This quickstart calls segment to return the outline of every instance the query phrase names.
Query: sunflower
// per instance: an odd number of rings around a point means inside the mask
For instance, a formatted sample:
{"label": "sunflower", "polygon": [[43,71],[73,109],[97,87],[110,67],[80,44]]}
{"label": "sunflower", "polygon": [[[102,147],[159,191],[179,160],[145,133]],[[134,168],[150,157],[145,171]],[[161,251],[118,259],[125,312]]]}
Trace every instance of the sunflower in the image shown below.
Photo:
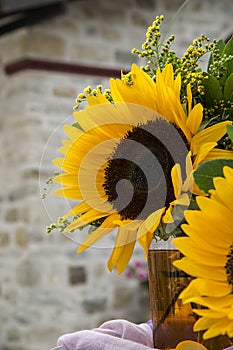
{"label": "sunflower", "polygon": [[214,183],[215,189],[211,191],[211,198],[197,197],[197,202],[200,210],[187,211],[185,217],[188,223],[181,226],[188,237],[181,237],[173,239],[175,246],[186,256],[180,260],[174,263],[176,267],[195,277],[196,277],[180,295],[184,303],[193,302],[205,307],[204,309],[198,309],[194,311],[201,316],[194,326],[194,331],[207,330],[204,334],[204,339],[208,339],[220,335],[228,335],[231,339],[233,336],[233,169],[227,167],[223,168],[224,177],[218,177],[214,179]]}
{"label": "sunflower", "polygon": [[[65,217],[79,216],[67,227],[67,231],[75,230],[85,225],[96,223],[100,224],[79,247],[78,252],[83,251],[116,228],[117,232],[114,248],[107,265],[111,271],[116,266],[118,273],[122,272],[127,265],[132,254],[137,239],[147,252],[154,233],[161,221],[167,223],[172,221],[172,209],[175,204],[189,205],[189,199],[187,193],[191,189],[190,172],[208,157],[211,158],[211,153],[217,142],[226,132],[226,121],[200,131],[203,109],[200,103],[192,107],[192,97],[190,85],[187,89],[188,104],[186,112],[180,100],[181,79],[179,75],[174,79],[173,66],[169,63],[162,72],[157,71],[156,83],[144,72],[135,65],[131,68],[132,81],[130,85],[125,81],[110,79],[110,88],[113,101],[109,102],[102,93],[88,97],[89,107],[73,114],[80,127],[79,129],[74,126],[65,126],[65,131],[69,139],[64,141],[60,150],[64,157],[53,160],[55,164],[65,172],[54,178],[60,184],[66,186],[55,191],[56,195],[81,201]],[[225,151],[219,150],[217,157],[225,157]]]}

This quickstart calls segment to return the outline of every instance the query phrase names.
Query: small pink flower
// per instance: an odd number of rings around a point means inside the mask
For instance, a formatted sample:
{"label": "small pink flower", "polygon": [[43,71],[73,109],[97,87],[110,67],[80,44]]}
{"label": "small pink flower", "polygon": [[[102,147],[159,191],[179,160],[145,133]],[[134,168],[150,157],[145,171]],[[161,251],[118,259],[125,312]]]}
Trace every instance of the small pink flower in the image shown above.
{"label": "small pink flower", "polygon": [[148,276],[147,271],[146,271],[142,269],[140,269],[139,271],[138,269],[137,275],[137,279],[138,277],[139,281],[143,281],[147,280]]}
{"label": "small pink flower", "polygon": [[133,272],[131,270],[127,270],[125,273],[125,276],[129,279],[133,277]]}
{"label": "small pink flower", "polygon": [[136,268],[140,268],[143,267],[143,263],[139,261],[135,261],[134,264],[134,265]]}

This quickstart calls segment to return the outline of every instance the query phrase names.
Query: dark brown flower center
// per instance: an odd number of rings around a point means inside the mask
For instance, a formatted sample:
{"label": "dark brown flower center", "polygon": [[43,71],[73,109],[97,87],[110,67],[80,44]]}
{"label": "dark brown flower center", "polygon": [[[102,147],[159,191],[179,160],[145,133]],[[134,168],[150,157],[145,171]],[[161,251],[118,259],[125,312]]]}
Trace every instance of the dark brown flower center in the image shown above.
{"label": "dark brown flower center", "polygon": [[232,288],[232,293],[233,291],[233,243],[230,247],[229,252],[227,256],[227,261],[225,265],[226,272],[227,278],[228,283],[230,284]]}
{"label": "dark brown flower center", "polygon": [[163,118],[159,118],[154,121],[148,121],[147,124],[134,127],[121,139],[108,161],[105,171],[105,180],[103,187],[109,201],[121,216],[122,219],[144,219],[153,212],[165,206],[167,208],[171,202],[175,199],[171,176],[171,170],[175,163],[180,163],[183,174],[185,174],[185,162],[188,150],[187,147],[187,141],[182,131]]}

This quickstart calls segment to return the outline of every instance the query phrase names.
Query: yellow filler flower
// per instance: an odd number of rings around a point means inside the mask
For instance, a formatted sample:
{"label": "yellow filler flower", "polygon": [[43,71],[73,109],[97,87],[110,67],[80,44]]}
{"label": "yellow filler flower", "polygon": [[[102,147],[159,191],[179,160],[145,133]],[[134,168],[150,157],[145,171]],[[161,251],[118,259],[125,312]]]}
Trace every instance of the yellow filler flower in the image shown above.
{"label": "yellow filler flower", "polygon": [[[125,269],[133,252],[136,238],[146,251],[161,220],[166,223],[172,221],[171,210],[176,203],[188,205],[188,196],[186,192],[190,190],[190,173],[199,163],[212,158],[211,153],[217,142],[226,132],[226,121],[200,131],[203,109],[200,103],[192,107],[192,97],[190,85],[187,89],[188,103],[186,112],[180,100],[181,79],[179,75],[174,79],[173,66],[169,63],[161,73],[158,69],[156,76],[156,83],[144,72],[135,65],[132,66],[130,85],[126,79],[118,80],[110,79],[111,103],[99,90],[96,96],[88,96],[89,107],[73,114],[81,128],[73,126],[65,126],[65,132],[69,138],[60,150],[64,157],[53,160],[55,164],[65,172],[54,179],[65,187],[55,191],[56,195],[82,201],[68,213],[66,217],[79,216],[68,226],[66,231],[75,230],[85,225],[97,222],[101,225],[87,237],[78,250],[80,253],[117,227],[115,245],[107,265],[111,271],[116,266],[119,274]],[[224,151],[219,150],[217,157],[224,156]]]}
{"label": "yellow filler flower", "polygon": [[194,331],[207,330],[204,334],[204,339],[208,339],[220,335],[228,335],[231,339],[233,336],[233,169],[228,167],[223,167],[224,178],[220,177],[214,178],[214,182],[215,190],[211,190],[211,198],[201,197],[196,198],[200,210],[186,211],[185,216],[188,224],[181,225],[188,237],[181,237],[173,239],[175,246],[186,256],[180,260],[174,263],[175,266],[189,274],[196,277],[180,295],[184,303],[192,302],[205,307],[204,309],[199,309],[193,310],[202,317],[195,324]]}

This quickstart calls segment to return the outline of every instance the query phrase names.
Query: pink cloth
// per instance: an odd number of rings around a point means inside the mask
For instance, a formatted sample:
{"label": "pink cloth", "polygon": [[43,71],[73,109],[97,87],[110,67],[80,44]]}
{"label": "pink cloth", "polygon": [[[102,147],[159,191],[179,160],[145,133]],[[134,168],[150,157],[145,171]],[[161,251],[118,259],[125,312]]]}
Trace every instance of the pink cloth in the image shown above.
{"label": "pink cloth", "polygon": [[[92,330],[85,330],[63,335],[58,339],[57,346],[64,346],[68,350],[151,350],[153,347],[152,331],[149,325],[145,323],[138,325],[125,320],[113,320],[106,322],[99,327]],[[224,350],[233,350],[233,346],[232,346]]]}
{"label": "pink cloth", "polygon": [[99,328],[91,330],[85,330],[64,335],[59,338],[57,344],[59,346],[64,345],[67,350],[123,350],[151,350],[153,347],[152,331],[149,325],[145,323],[138,325],[125,320],[114,320],[103,323]]}

